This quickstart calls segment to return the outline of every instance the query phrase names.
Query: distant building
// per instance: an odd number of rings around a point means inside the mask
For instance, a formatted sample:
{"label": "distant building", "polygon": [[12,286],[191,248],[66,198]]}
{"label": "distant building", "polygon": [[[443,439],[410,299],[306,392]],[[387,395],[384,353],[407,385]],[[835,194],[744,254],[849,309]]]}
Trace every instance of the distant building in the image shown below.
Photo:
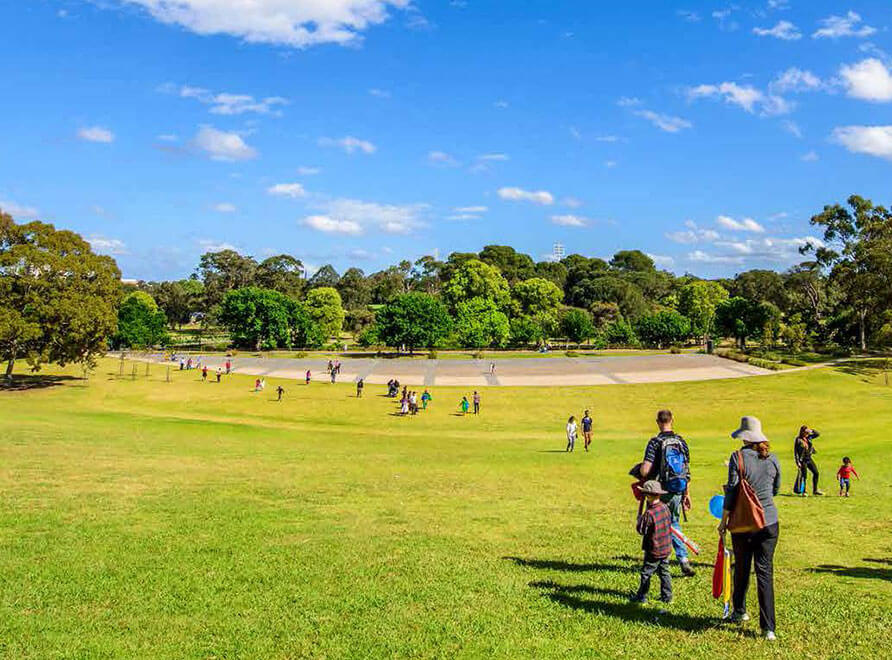
{"label": "distant building", "polygon": [[552,253],[552,261],[558,262],[562,260],[565,255],[565,250],[563,244],[559,243],[554,243]]}

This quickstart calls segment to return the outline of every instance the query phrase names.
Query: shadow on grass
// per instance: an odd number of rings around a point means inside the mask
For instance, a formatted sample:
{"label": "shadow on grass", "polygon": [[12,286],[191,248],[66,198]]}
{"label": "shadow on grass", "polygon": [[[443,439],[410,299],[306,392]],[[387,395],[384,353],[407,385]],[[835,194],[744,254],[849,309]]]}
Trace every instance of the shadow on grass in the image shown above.
{"label": "shadow on grass", "polygon": [[[636,565],[640,565],[642,560],[642,556],[622,555],[612,556],[611,559],[619,561],[626,561],[635,563]],[[696,568],[713,569],[714,565],[715,564],[692,560],[688,559],[691,566]],[[670,558],[670,563],[677,565],[675,561]]]}
{"label": "shadow on grass", "polygon": [[575,563],[558,560],[528,559],[517,557],[509,556],[502,558],[513,562],[519,566],[540,569],[570,572],[612,572],[635,573],[639,572],[639,567],[631,565],[600,563]]}
{"label": "shadow on grass", "polygon": [[892,559],[886,558],[863,558],[863,561],[867,562],[883,564],[887,565],[892,566]]}
{"label": "shadow on grass", "polygon": [[660,614],[653,610],[633,603],[613,602],[605,600],[595,600],[583,598],[575,594],[603,594],[625,598],[630,594],[611,589],[599,589],[582,585],[562,585],[548,582],[530,584],[540,590],[546,598],[563,606],[588,613],[614,617],[630,622],[672,628],[689,632],[700,632],[721,626],[716,618],[671,612]]}
{"label": "shadow on grass", "polygon": [[77,377],[64,375],[59,376],[39,375],[15,375],[12,380],[4,379],[0,379],[0,391],[22,391],[44,389],[59,386],[67,382],[74,381],[82,381],[83,379]]}
{"label": "shadow on grass", "polygon": [[873,377],[880,373],[882,373],[886,360],[882,358],[872,359],[851,360],[837,364],[834,368],[837,371],[850,375],[856,376],[868,383]]}
{"label": "shadow on grass", "polygon": [[[892,568],[854,567],[848,567],[837,565],[826,564],[811,568],[805,569],[809,572],[814,573],[826,573],[846,577],[870,579],[877,579],[887,581],[892,581]],[[887,560],[879,560],[879,563],[886,563]],[[876,560],[865,560],[868,561],[878,561]]]}

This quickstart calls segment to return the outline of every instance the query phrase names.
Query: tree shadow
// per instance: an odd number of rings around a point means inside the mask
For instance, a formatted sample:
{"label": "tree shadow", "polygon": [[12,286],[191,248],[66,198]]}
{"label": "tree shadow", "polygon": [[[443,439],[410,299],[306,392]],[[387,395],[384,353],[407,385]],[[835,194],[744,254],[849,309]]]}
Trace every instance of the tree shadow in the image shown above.
{"label": "tree shadow", "polygon": [[862,561],[874,563],[886,564],[892,566],[892,559],[886,558],[863,558]]}
{"label": "tree shadow", "polygon": [[[645,608],[633,603],[620,603],[603,600],[593,600],[582,598],[573,594],[582,593],[598,593],[607,592],[609,596],[621,593],[614,590],[603,590],[588,588],[584,585],[560,585],[552,583],[534,583],[533,586],[543,592],[545,597],[560,605],[588,613],[614,617],[630,622],[673,628],[690,632],[700,632],[719,627],[719,622],[715,617],[695,616],[683,613],[669,612],[660,615],[652,609]],[[629,594],[621,594],[621,598]]]}
{"label": "tree shadow", "polygon": [[553,449],[549,450],[537,450],[537,453],[570,453],[565,450],[556,449]]}
{"label": "tree shadow", "polygon": [[12,380],[6,379],[0,379],[0,391],[23,391],[43,389],[60,386],[67,382],[74,381],[83,381],[84,379],[78,377],[65,375],[52,376],[48,375],[14,375]]}
{"label": "tree shadow", "polygon": [[563,585],[550,581],[538,581],[529,583],[529,586],[534,588],[551,590],[558,593],[567,594],[581,593],[590,594],[598,594],[622,599],[630,597],[631,591],[608,588],[600,588],[587,585]]}
{"label": "tree shadow", "polygon": [[884,359],[864,359],[860,360],[852,360],[839,363],[833,367],[835,370],[845,374],[855,376],[860,378],[865,382],[869,382],[871,378],[882,372],[884,364]]}
{"label": "tree shadow", "polygon": [[604,563],[575,563],[558,560],[528,559],[518,557],[508,556],[502,558],[514,562],[517,566],[539,569],[569,572],[612,572],[637,573],[640,569],[633,565],[612,564]]}
{"label": "tree shadow", "polygon": [[[619,561],[628,561],[640,563],[642,559],[640,556],[636,557],[631,555],[619,555],[611,557],[611,559]],[[695,567],[713,569],[715,564],[691,560],[689,556],[689,562],[691,566]],[[674,563],[671,559],[669,563]]]}
{"label": "tree shadow", "polygon": [[[847,567],[839,565],[826,564],[815,567],[806,569],[810,573],[826,573],[846,577],[872,579],[877,579],[887,581],[892,581],[892,568],[854,567]],[[878,563],[887,563],[888,560],[879,560]],[[865,560],[868,561],[878,561],[876,560]]]}

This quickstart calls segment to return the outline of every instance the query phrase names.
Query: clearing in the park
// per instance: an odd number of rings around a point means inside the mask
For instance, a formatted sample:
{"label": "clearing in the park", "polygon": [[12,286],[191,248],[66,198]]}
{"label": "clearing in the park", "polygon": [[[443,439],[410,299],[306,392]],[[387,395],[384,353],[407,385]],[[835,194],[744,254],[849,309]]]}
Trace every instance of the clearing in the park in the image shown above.
{"label": "clearing in the park", "polygon": [[[86,382],[77,369],[46,368],[33,388],[0,392],[0,655],[11,658],[98,658],[493,657],[888,658],[888,629],[892,616],[892,517],[890,513],[892,394],[882,375],[858,363],[757,377],[696,382],[567,387],[483,387],[480,416],[456,414],[468,387],[435,387],[430,407],[416,416],[401,417],[382,385],[368,384],[360,400],[352,382],[303,382],[268,377],[265,391],[253,393],[254,377],[238,374],[202,383],[200,372],[170,372],[158,364],[120,375],[119,362],[105,359]],[[721,604],[711,598],[711,570],[718,534],[706,504],[725,482],[727,457],[739,445],[728,436],[745,413],[759,416],[781,462],[780,540],[775,560],[778,643],[770,647],[759,637],[754,585],[750,589],[750,623],[721,623]],[[692,507],[684,531],[702,547],[694,578],[682,578],[673,561],[674,602],[666,613],[628,603],[641,559],[628,471],[640,458],[659,408],[671,408],[692,450]],[[827,497],[793,497],[793,438],[802,423],[821,430],[816,460]],[[589,408],[595,420],[592,451],[565,454],[564,424]],[[834,476],[843,455],[851,457],[861,476],[849,499],[837,497]]]}

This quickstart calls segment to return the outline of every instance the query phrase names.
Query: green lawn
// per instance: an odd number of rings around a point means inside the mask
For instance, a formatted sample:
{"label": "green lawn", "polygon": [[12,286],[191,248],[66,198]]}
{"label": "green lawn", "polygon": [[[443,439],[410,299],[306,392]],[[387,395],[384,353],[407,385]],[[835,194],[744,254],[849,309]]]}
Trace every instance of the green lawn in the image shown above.
{"label": "green lawn", "polygon": [[[881,497],[892,492],[892,388],[860,365],[726,381],[577,388],[497,388],[485,390],[480,418],[454,416],[462,389],[434,388],[433,408],[413,419],[393,416],[394,404],[374,385],[357,401],[350,385],[286,383],[286,401],[274,402],[275,378],[262,395],[250,392],[252,377],[232,376],[221,384],[200,382],[196,373],[171,372],[176,382],[165,383],[163,368],[154,367],[150,378],[119,378],[117,361],[104,361],[89,382],[66,380],[49,387],[0,394],[0,655],[12,658],[606,657],[720,657],[871,658],[884,654],[892,612],[892,513]],[[803,421],[822,431],[817,457],[828,498],[779,497],[781,536],[776,562],[779,643],[771,647],[757,637],[755,589],[750,590],[752,622],[743,627],[723,625],[709,591],[716,536],[706,502],[724,480],[724,462],[735,446],[727,434],[746,413],[759,415],[780,456],[787,488],[792,484],[791,438]],[[636,585],[640,546],[626,472],[639,459],[657,407],[672,407],[693,452],[693,509],[686,532],[705,548],[696,578],[674,580],[676,599],[668,615],[626,604],[625,597]],[[596,443],[591,453],[563,454],[565,419],[586,407],[596,411]],[[862,476],[849,500],[836,498],[832,479],[841,455],[850,454]]]}

